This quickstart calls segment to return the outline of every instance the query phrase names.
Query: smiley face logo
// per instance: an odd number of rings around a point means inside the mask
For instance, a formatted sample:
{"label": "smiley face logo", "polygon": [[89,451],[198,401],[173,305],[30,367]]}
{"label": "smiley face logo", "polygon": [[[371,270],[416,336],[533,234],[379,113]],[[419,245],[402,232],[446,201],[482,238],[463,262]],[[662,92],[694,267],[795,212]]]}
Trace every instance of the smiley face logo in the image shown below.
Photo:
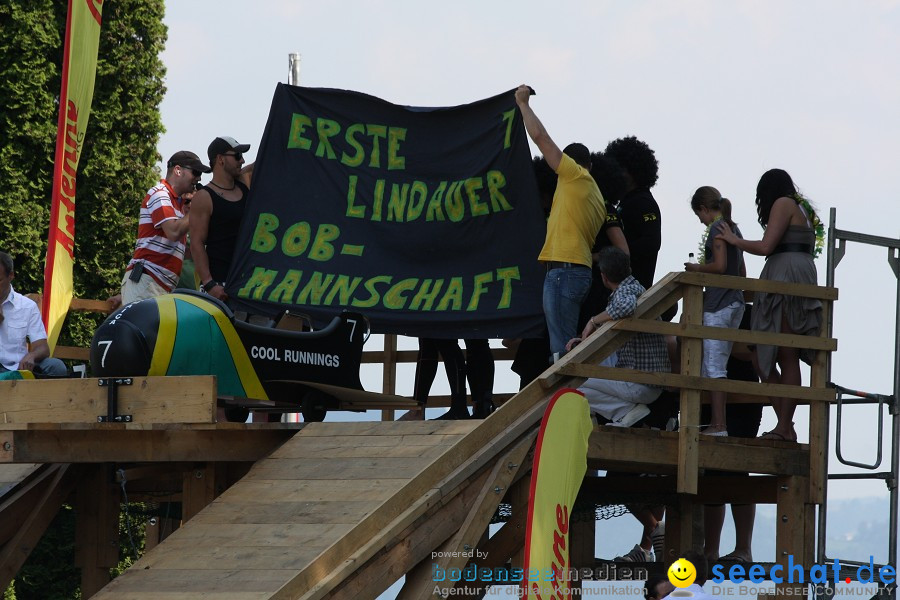
{"label": "smiley face logo", "polygon": [[671,565],[667,572],[669,580],[676,588],[684,588],[689,586],[695,581],[697,573],[693,564],[684,558],[680,558]]}

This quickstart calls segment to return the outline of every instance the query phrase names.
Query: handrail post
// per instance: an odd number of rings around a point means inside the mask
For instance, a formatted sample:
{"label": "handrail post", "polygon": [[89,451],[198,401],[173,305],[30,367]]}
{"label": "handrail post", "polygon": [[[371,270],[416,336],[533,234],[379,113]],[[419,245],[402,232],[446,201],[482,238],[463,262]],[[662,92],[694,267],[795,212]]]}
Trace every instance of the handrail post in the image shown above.
{"label": "handrail post", "polygon": [[[816,504],[821,504],[825,502],[828,456],[830,403],[822,402],[810,402],[809,432],[810,463],[810,484],[809,495],[810,501]],[[810,388],[822,389],[827,388],[829,353],[823,350],[816,351],[810,372]],[[830,337],[831,309],[831,303],[827,301],[822,301],[822,322],[820,337],[826,338]]]}
{"label": "handrail post", "polygon": [[[388,395],[394,395],[396,391],[397,367],[397,336],[394,334],[384,334],[384,353],[382,387],[382,393]],[[381,410],[381,421],[394,421],[394,410],[391,409]]]}
{"label": "handrail post", "polygon": [[[694,389],[682,389],[680,395],[680,414],[678,447],[679,461],[677,488],[678,493],[696,494],[698,483],[698,464],[701,391]],[[681,324],[686,325],[702,325],[703,293],[702,286],[690,285],[684,289]],[[702,354],[702,340],[695,338],[683,338],[681,348],[681,375],[701,377]]]}

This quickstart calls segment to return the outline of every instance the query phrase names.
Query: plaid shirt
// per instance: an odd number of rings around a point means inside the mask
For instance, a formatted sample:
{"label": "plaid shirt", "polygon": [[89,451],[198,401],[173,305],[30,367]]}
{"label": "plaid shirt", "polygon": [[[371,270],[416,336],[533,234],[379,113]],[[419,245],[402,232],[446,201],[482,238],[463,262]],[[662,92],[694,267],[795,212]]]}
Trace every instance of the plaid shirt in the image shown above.
{"label": "plaid shirt", "polygon": [[[637,333],[617,351],[617,360],[616,367],[652,372],[671,372],[671,367],[666,344],[663,336],[659,334]],[[617,289],[611,295],[606,310],[610,317],[614,319],[619,319],[632,316],[634,312],[639,296],[646,290],[633,276],[629,276],[621,282]]]}

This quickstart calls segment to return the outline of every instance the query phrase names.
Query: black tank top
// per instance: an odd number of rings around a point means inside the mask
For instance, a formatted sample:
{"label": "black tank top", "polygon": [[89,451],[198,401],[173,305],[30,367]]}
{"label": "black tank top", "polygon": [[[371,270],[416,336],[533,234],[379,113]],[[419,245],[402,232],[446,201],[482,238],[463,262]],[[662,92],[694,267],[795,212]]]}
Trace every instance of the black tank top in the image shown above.
{"label": "black tank top", "polygon": [[226,282],[228,273],[236,245],[236,240],[245,209],[247,196],[249,192],[248,188],[242,182],[235,180],[235,184],[242,193],[240,200],[234,201],[226,200],[216,192],[214,187],[209,185],[203,187],[210,195],[212,202],[212,212],[209,222],[206,245],[211,277],[217,282]]}

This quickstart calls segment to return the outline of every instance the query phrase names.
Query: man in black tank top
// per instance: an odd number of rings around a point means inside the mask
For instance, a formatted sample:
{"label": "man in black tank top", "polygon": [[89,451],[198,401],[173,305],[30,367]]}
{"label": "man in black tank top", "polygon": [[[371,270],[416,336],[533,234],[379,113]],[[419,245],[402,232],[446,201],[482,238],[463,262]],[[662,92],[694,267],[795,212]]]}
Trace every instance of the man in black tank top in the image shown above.
{"label": "man in black tank top", "polygon": [[248,195],[252,164],[243,169],[243,153],[249,150],[250,144],[240,144],[232,138],[223,136],[215,138],[208,148],[208,154],[213,175],[209,184],[197,192],[192,199],[190,229],[191,249],[196,271],[200,278],[201,288],[209,294],[223,301],[228,299],[224,289]]}

